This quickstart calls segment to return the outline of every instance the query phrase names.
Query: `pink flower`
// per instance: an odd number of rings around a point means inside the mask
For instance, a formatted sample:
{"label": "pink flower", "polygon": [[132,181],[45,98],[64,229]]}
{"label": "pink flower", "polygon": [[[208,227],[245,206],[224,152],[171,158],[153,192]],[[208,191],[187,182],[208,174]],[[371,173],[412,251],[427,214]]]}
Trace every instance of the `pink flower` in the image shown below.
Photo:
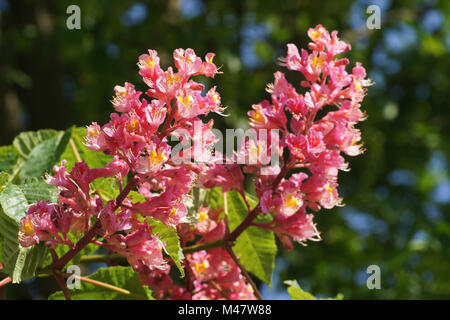
{"label": "pink flower", "polygon": [[[22,247],[28,247],[40,242],[41,241],[46,241],[47,246],[52,247],[59,243],[62,244],[66,243],[68,244],[71,242],[65,237],[71,228],[72,216],[70,212],[65,212],[55,204],[42,201],[38,201],[37,203],[29,206],[27,215],[20,221],[19,232],[19,242]],[[61,237],[62,234],[64,238]]]}
{"label": "pink flower", "polygon": [[200,70],[202,66],[202,62],[201,58],[197,57],[194,51],[189,48],[185,50],[180,48],[175,50],[173,54],[175,64],[179,71],[189,76],[197,74]]}
{"label": "pink flower", "polygon": [[84,143],[86,147],[94,151],[100,152],[105,150],[109,147],[106,141],[105,135],[102,131],[100,126],[95,122],[93,124],[87,127],[85,139]]}
{"label": "pink flower", "polygon": [[205,57],[205,63],[204,61],[200,70],[200,74],[202,74],[208,77],[214,78],[215,74],[222,73],[217,70],[220,69],[216,67],[216,65],[212,62],[215,55],[214,53],[207,53]]}
{"label": "pink flower", "polygon": [[157,78],[162,72],[162,71],[159,65],[160,60],[155,50],[148,50],[149,54],[144,54],[139,57],[139,61],[137,64],[140,70],[139,73],[143,78],[146,83],[151,87],[152,87]]}
{"label": "pink flower", "polygon": [[271,228],[280,239],[284,245],[285,249],[289,250],[293,249],[292,243],[289,238],[292,238],[294,241],[304,245],[307,240],[313,241],[317,241],[321,240],[320,236],[313,221],[313,214],[306,214],[304,209],[293,215],[284,219],[280,217],[275,219],[274,226]]}
{"label": "pink flower", "polygon": [[167,268],[167,262],[163,259],[162,250],[164,249],[164,245],[156,235],[152,235],[151,230],[147,224],[139,224],[136,230],[124,236],[120,234],[116,234],[109,238],[108,239],[108,246],[118,253],[126,257],[129,263],[135,271],[139,272],[144,269],[153,270],[158,269],[163,270]]}
{"label": "pink flower", "polygon": [[234,190],[242,193],[244,189],[243,188],[244,176],[241,169],[239,165],[235,164],[220,164],[221,158],[215,162],[210,163],[208,167],[205,167],[205,170],[199,175],[198,182],[200,185],[206,188],[222,187],[222,192],[226,192],[230,190]]}
{"label": "pink flower", "polygon": [[115,90],[116,95],[111,102],[117,112],[127,112],[132,110],[140,105],[139,97],[142,92],[136,92],[133,84],[125,82],[125,84],[123,87],[119,86],[115,86],[114,90]]}
{"label": "pink flower", "polygon": [[162,168],[164,164],[168,159],[170,155],[171,147],[164,142],[158,144],[154,144],[142,154],[138,157],[135,163],[135,168],[136,172],[140,174],[147,175],[155,174]]}

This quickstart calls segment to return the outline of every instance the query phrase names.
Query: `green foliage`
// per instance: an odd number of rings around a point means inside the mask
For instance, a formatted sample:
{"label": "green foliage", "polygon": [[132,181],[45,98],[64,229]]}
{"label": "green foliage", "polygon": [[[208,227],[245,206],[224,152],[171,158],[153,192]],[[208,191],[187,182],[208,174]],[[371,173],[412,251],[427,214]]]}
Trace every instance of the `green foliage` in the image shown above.
{"label": "green foliage", "polygon": [[[265,282],[271,287],[272,281],[272,276],[277,249],[273,232],[259,228],[253,227],[249,227],[237,238],[233,250],[239,258],[242,265],[249,271],[261,280]],[[240,195],[234,191],[226,192],[229,225],[231,231],[241,223],[249,213],[244,201]],[[224,208],[224,196],[219,188],[214,188],[208,196],[208,204],[213,208]],[[254,205],[250,195],[249,202]]]}
{"label": "green foliage", "polygon": [[18,155],[17,151],[14,146],[10,145],[8,146],[1,146],[0,149],[0,170],[1,172],[5,172],[12,173],[12,169],[13,169],[17,161],[18,157]]}
{"label": "green foliage", "polygon": [[[87,278],[105,283],[123,289],[129,293],[122,293],[90,283],[82,281],[80,284],[81,288],[69,290],[72,300],[134,300],[138,299],[143,300],[153,300],[150,289],[148,287],[140,285],[138,274],[130,267],[114,266],[115,267],[101,268],[96,272],[88,276]],[[65,300],[63,292],[59,291],[53,294],[48,298],[51,300]]]}
{"label": "green foliage", "polygon": [[[27,177],[40,177],[47,171],[51,170],[56,161],[57,163],[70,138],[71,134],[71,129],[69,129],[64,132],[61,132],[50,138],[42,141],[34,146],[31,150],[27,148],[34,142],[37,135],[33,132],[22,133],[17,137],[13,143],[19,151],[19,153],[24,161],[19,175],[21,180],[25,179]],[[28,154],[24,153],[29,150]]]}
{"label": "green foliage", "polygon": [[292,300],[340,300],[344,299],[342,294],[338,294],[335,298],[317,298],[311,294],[301,289],[301,288],[296,280],[287,280],[284,282],[288,287],[288,292]]}
{"label": "green foliage", "polygon": [[[239,258],[242,264],[246,269],[265,282],[271,287],[272,283],[272,276],[277,249],[273,232],[255,227],[248,227],[237,239],[233,250]],[[247,208],[241,196],[235,191],[227,192],[228,213],[230,228],[232,230],[238,226],[245,218],[249,213]]]}
{"label": "green foliage", "polygon": [[179,237],[175,229],[167,226],[160,221],[156,220],[150,220],[149,224],[154,227],[153,232],[155,234],[157,234],[161,241],[166,243],[165,249],[171,258],[172,258],[180,272],[182,278],[185,274],[184,270],[181,265],[181,264],[184,259],[184,255],[180,245]]}
{"label": "green foliage", "polygon": [[29,204],[36,202],[37,200],[56,201],[58,193],[56,189],[46,184],[44,181],[36,179],[28,179],[23,184],[16,185],[11,182],[7,183],[0,195],[0,203],[1,207],[0,214],[0,233],[4,238],[2,245],[2,263],[4,267],[3,271],[7,273],[12,279],[13,283],[18,283],[22,281],[30,279],[35,275],[35,271],[45,258],[47,251],[43,243],[27,248],[23,248],[19,245],[18,238],[20,220],[25,216]]}

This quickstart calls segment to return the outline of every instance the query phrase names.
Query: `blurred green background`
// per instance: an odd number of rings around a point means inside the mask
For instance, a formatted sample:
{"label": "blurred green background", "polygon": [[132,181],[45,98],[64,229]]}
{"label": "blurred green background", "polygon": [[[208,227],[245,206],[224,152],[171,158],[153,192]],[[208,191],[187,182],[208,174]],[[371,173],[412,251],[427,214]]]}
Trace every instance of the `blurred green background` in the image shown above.
{"label": "blurred green background", "polygon": [[[115,85],[129,81],[144,89],[137,72],[136,59],[149,48],[158,50],[164,68],[171,62],[173,49],[192,47],[200,57],[211,51],[217,53],[216,64],[223,65],[222,73],[214,81],[231,116],[223,118],[214,117],[217,128],[247,127],[246,113],[250,106],[269,97],[264,89],[276,70],[286,71],[275,64],[277,57],[286,55],[286,44],[292,42],[303,48],[307,46],[306,29],[320,23],[330,30],[338,30],[341,37],[352,44],[353,50],[347,56],[352,63],[361,61],[376,84],[370,88],[363,105],[369,116],[368,120],[360,125],[367,150],[362,156],[349,159],[351,172],[341,174],[339,191],[344,197],[345,207],[318,213],[316,220],[324,240],[304,247],[298,244],[292,252],[282,252],[277,260],[274,290],[262,285],[263,297],[274,299],[287,298],[282,281],[297,278],[302,288],[320,296],[334,296],[341,291],[346,299],[450,299],[450,182],[449,178],[450,120],[449,109],[450,77],[450,1],[387,0],[381,1],[350,0],[338,1],[295,0],[237,1],[176,0],[150,1],[0,0],[0,145],[9,144],[20,131],[47,128],[64,129],[72,125],[84,126],[94,121],[105,124],[112,109],[109,102]],[[24,285],[10,286],[8,296],[26,298],[46,298],[48,284],[44,278]],[[366,29],[366,7],[375,3],[381,7],[381,30]],[[381,290],[370,290],[366,287],[367,267],[373,264],[381,267]],[[77,4],[81,9],[81,30],[67,30],[67,6]],[[298,83],[299,75],[288,75]]]}

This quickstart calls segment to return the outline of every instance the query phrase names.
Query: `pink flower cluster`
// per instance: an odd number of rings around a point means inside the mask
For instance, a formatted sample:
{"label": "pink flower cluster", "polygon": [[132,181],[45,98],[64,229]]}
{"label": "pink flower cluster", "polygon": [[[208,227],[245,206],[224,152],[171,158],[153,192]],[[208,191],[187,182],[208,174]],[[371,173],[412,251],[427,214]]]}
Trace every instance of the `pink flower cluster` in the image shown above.
{"label": "pink flower cluster", "polygon": [[[298,93],[292,84],[288,82],[282,72],[276,72],[274,83],[268,85],[267,91],[271,94],[271,101],[266,100],[252,106],[252,110],[248,112],[250,127],[257,129],[258,137],[245,142],[237,154],[250,160],[244,168],[245,172],[256,174],[256,190],[259,200],[259,209],[261,213],[273,215],[272,221],[267,224],[253,224],[274,231],[289,250],[293,247],[290,238],[302,244],[307,240],[321,240],[313,220],[313,215],[305,213],[307,208],[317,211],[323,208],[330,209],[343,203],[338,194],[338,170],[349,170],[342,153],[354,157],[363,152],[360,132],[354,125],[366,118],[359,107],[366,93],[365,87],[371,85],[371,81],[367,79],[365,69],[357,62],[351,73],[347,73],[346,66],[350,62],[346,59],[337,56],[351,49],[350,45],[338,39],[336,30],[330,34],[323,26],[319,25],[308,30],[308,34],[312,41],[308,45],[310,52],[302,49],[300,53],[294,44],[288,44],[287,56],[280,62],[290,70],[301,72],[306,79],[299,84],[307,90],[305,94]],[[204,187],[218,186],[239,191],[245,197],[241,188],[243,177],[238,174],[230,174],[236,170],[234,165],[213,165],[203,179]],[[280,165],[272,165],[261,170],[268,163],[261,160],[275,154]],[[261,132],[265,133],[264,137],[259,137]],[[282,134],[279,136],[273,128]]]}
{"label": "pink flower cluster", "polygon": [[[103,126],[94,123],[86,128],[85,144],[89,149],[113,156],[113,160],[104,168],[89,168],[85,162],[78,162],[69,173],[66,168],[66,161],[54,167],[55,175],[47,177],[47,183],[60,189],[58,203],[39,202],[29,207],[28,213],[21,222],[19,238],[21,246],[29,247],[43,240],[48,247],[63,244],[75,247],[68,234],[71,230],[80,237],[93,226],[91,218],[95,217],[102,227],[96,231],[104,240],[93,242],[126,258],[131,266],[139,273],[142,283],[151,286],[159,298],[166,293],[174,298],[182,294],[194,299],[206,293],[190,293],[181,287],[172,288],[173,282],[169,276],[170,266],[163,256],[165,245],[152,230],[147,222],[147,218],[158,219],[169,227],[181,230],[189,227],[188,223],[192,223],[187,216],[186,200],[197,176],[204,168],[204,164],[199,164],[182,154],[184,162],[176,163],[172,154],[172,148],[168,143],[168,137],[178,135],[177,130],[182,129],[193,142],[192,148],[206,161],[212,157],[212,145],[215,140],[212,130],[212,121],[204,124],[198,116],[206,116],[211,112],[220,113],[224,110],[221,106],[220,97],[214,86],[204,94],[205,86],[191,79],[196,74],[214,78],[219,71],[213,61],[214,53],[208,53],[203,61],[190,49],[176,49],[173,54],[177,72],[170,67],[165,71],[161,69],[156,51],[149,50],[149,54],[140,55],[138,64],[143,81],[149,88],[146,93],[149,99],[141,98],[142,93],[129,83],[114,88],[115,94],[111,102],[116,112],[111,114],[111,120]],[[118,203],[114,200],[105,201],[91,189],[91,184],[98,178],[115,177],[122,193],[124,183],[134,181],[138,191],[145,201],[137,202],[128,194]],[[216,250],[217,254],[211,265],[219,264],[223,266],[218,282],[231,294],[242,295],[239,290],[250,290],[236,266],[226,252]],[[223,221],[207,219],[201,214],[195,227],[197,234],[203,234],[203,241],[211,241],[223,237],[225,229]],[[194,127],[200,124],[201,137],[194,136]],[[190,278],[196,287],[205,285],[200,281]],[[200,269],[194,265],[195,274],[200,274]],[[215,289],[207,288],[212,294]]]}
{"label": "pink flower cluster", "polygon": [[[307,93],[299,94],[280,71],[275,73],[275,81],[266,88],[272,98],[251,106],[249,126],[257,131],[257,138],[245,141],[230,159],[223,163],[221,154],[213,152],[215,137],[212,131],[212,121],[205,123],[200,118],[212,112],[221,114],[224,110],[215,87],[206,91],[204,85],[191,79],[198,75],[214,78],[219,72],[213,61],[214,53],[208,53],[203,61],[190,49],[176,49],[174,53],[176,72],[171,68],[161,69],[156,51],[151,50],[138,58],[139,73],[147,86],[146,97],[130,83],[114,87],[115,95],[111,101],[115,111],[104,126],[94,123],[86,128],[85,144],[89,149],[111,155],[112,159],[105,168],[89,168],[84,161],[76,163],[69,173],[65,161],[54,167],[55,175],[47,177],[47,183],[60,189],[58,203],[39,202],[29,207],[27,214],[20,224],[19,241],[24,248],[43,241],[49,248],[60,244],[75,247],[70,231],[80,238],[93,229],[100,238],[92,242],[124,257],[139,275],[142,284],[150,286],[158,299],[255,299],[254,291],[226,248],[215,248],[187,254],[183,264],[186,274],[183,284],[175,283],[170,275],[171,262],[164,258],[165,246],[149,223],[152,218],[177,231],[182,246],[208,244],[217,240],[230,240],[222,208],[215,210],[203,205],[192,215],[188,215],[187,201],[194,186],[206,188],[221,187],[223,192],[234,190],[241,194],[252,215],[264,214],[272,219],[265,223],[250,221],[251,225],[271,230],[278,236],[287,249],[292,249],[291,239],[303,244],[308,240],[321,240],[312,215],[307,210],[329,209],[342,204],[337,188],[338,170],[349,170],[342,154],[353,156],[362,153],[361,132],[354,125],[365,118],[360,106],[370,82],[363,67],[358,62],[349,74],[345,69],[349,59],[337,57],[350,49],[350,45],[338,39],[336,30],[330,34],[322,25],[308,29],[310,53],[289,43],[287,56],[280,61],[289,69],[301,72],[306,79],[300,83]],[[113,177],[119,187],[120,195],[114,200],[103,199],[91,188],[94,180]],[[245,173],[254,175],[258,205],[251,211],[244,188]],[[171,138],[192,139],[190,148],[174,154],[174,148],[168,143]],[[274,155],[279,165],[268,165],[267,159]],[[135,189],[140,193],[138,199],[129,192]],[[239,158],[249,159],[241,168]]]}

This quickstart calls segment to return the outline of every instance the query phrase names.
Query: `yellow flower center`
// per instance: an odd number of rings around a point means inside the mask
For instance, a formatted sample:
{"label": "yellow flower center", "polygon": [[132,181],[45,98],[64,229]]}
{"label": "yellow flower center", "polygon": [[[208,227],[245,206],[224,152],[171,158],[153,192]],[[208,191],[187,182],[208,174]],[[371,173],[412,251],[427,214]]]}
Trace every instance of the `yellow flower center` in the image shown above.
{"label": "yellow flower center", "polygon": [[252,119],[253,120],[257,122],[262,122],[264,121],[264,117],[262,115],[259,110],[256,110],[253,116],[251,117]]}
{"label": "yellow flower center", "polygon": [[290,194],[289,194],[286,199],[285,202],[285,206],[290,208],[294,208],[298,206],[298,200],[294,195]]}
{"label": "yellow flower center", "polygon": [[24,225],[23,227],[23,231],[28,235],[32,235],[34,234],[34,230],[31,220],[27,220]]}
{"label": "yellow flower center", "polygon": [[152,69],[154,68],[154,61],[153,57],[150,56],[150,57],[144,60],[143,61],[143,67],[148,67]]}
{"label": "yellow flower center", "polygon": [[335,188],[331,187],[328,183],[326,186],[326,190],[331,194],[333,193],[334,189]]}
{"label": "yellow flower center", "polygon": [[202,273],[209,267],[209,264],[207,260],[202,261],[204,262],[198,263],[200,262],[195,263],[195,265],[194,267],[197,273],[201,274]]}
{"label": "yellow flower center", "polygon": [[127,130],[131,132],[137,131],[139,128],[139,121],[137,119],[133,119],[129,121],[127,125]]}
{"label": "yellow flower center", "polygon": [[357,91],[361,91],[362,88],[360,84],[356,79],[354,82],[355,83],[355,87]]}
{"label": "yellow flower center", "polygon": [[153,150],[150,156],[150,163],[154,165],[162,163],[164,160],[164,155],[163,153],[159,153],[159,154],[154,150]]}
{"label": "yellow flower center", "polygon": [[250,146],[250,150],[254,156],[259,157],[261,149],[261,147],[260,146],[256,144],[253,144]]}
{"label": "yellow flower center", "polygon": [[169,85],[172,86],[177,82],[180,81],[180,77],[177,75],[172,74],[174,73],[169,73],[168,78],[167,80]]}
{"label": "yellow flower center", "polygon": [[208,217],[208,212],[206,210],[202,210],[197,213],[197,220],[200,222],[206,220]]}
{"label": "yellow flower center", "polygon": [[170,214],[171,217],[175,215],[177,213],[177,209],[176,208],[172,208]]}
{"label": "yellow flower center", "polygon": [[322,35],[322,31],[323,30],[319,29],[312,32],[312,38],[316,40]]}
{"label": "yellow flower center", "polygon": [[314,57],[312,63],[314,67],[314,68],[321,67],[322,67],[323,63],[324,62],[322,57]]}
{"label": "yellow flower center", "polygon": [[187,96],[183,97],[184,96],[178,96],[177,98],[179,102],[180,102],[185,106],[189,108],[191,104],[193,99],[192,98],[191,96]]}
{"label": "yellow flower center", "polygon": [[88,128],[87,133],[90,138],[97,136],[99,134],[99,130],[98,129],[94,127],[95,128],[90,127],[92,128]]}

